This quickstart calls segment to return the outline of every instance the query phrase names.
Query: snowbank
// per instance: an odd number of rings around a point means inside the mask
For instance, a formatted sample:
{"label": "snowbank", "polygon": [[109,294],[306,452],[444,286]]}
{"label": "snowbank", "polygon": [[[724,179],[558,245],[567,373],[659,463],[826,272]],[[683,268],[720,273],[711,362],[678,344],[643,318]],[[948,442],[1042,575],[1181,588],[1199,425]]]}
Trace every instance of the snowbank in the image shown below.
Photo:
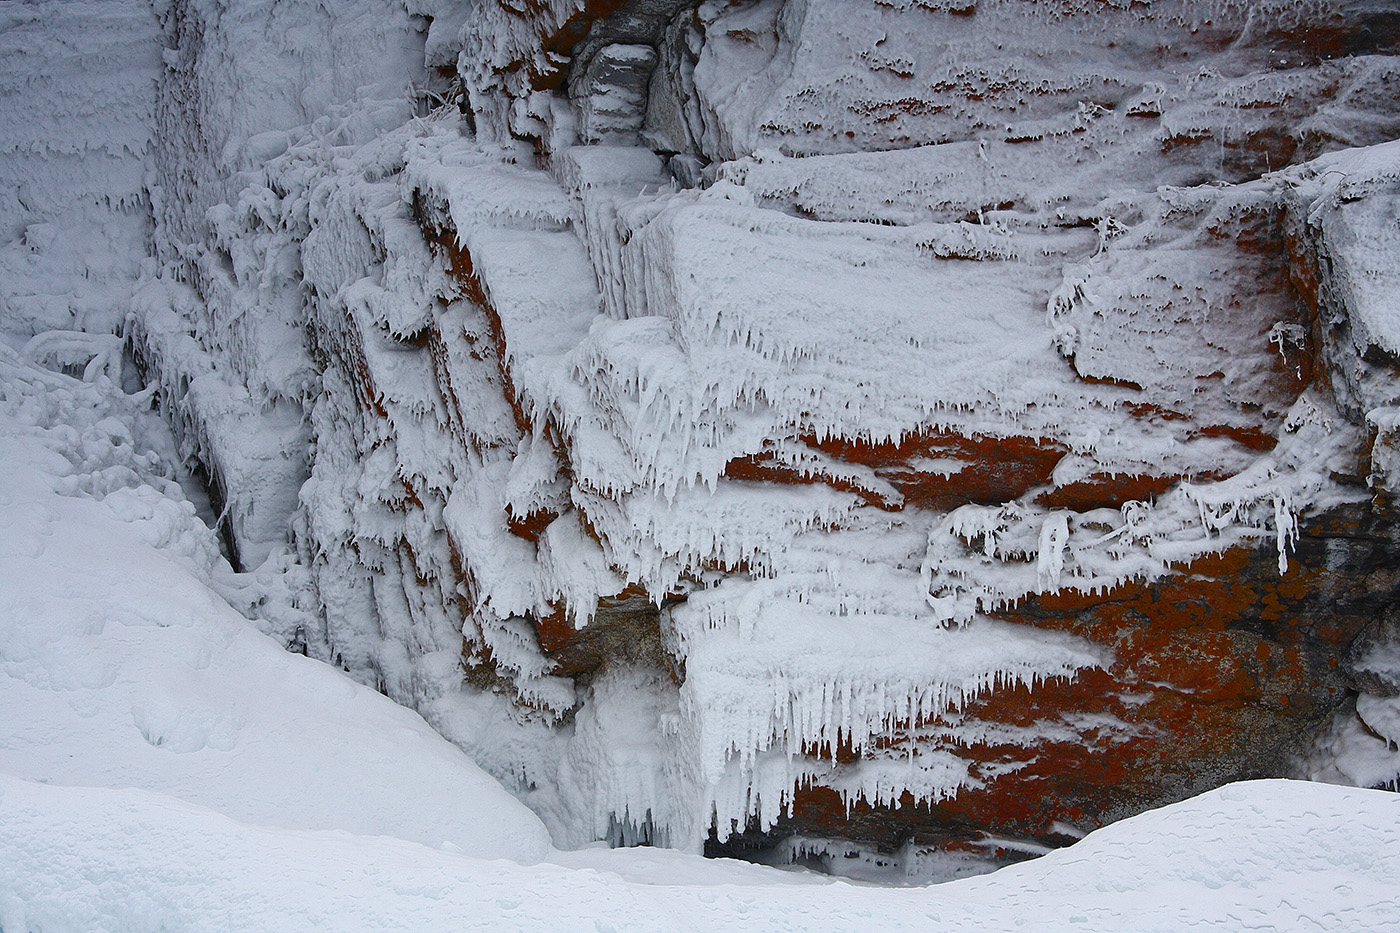
{"label": "snowbank", "polygon": [[485,860],[393,839],[253,827],[169,797],[140,791],[55,787],[0,777],[0,921],[6,930],[86,931],[276,930],[280,929],[393,930],[725,931],[904,930],[1004,931],[1010,929],[1146,931],[1300,929],[1359,931],[1389,929],[1400,907],[1400,797],[1387,793],[1281,781],[1244,782],[1104,828],[1068,849],[982,877],[925,888],[883,889],[836,882],[808,885],[775,884],[772,869],[737,865],[723,883],[694,883],[685,859],[677,859],[647,885],[610,872]]}
{"label": "snowbank", "polygon": [[243,619],[210,585],[228,592],[254,582],[232,573],[157,451],[172,451],[167,430],[148,406],[149,393],[128,397],[101,371],[88,383],[39,367],[0,345],[0,660],[0,772],[43,783],[143,788],[187,800],[250,823],[395,836],[433,845],[448,842],[481,856],[536,860],[548,849],[547,832],[533,815],[417,715],[323,664],[290,654]]}

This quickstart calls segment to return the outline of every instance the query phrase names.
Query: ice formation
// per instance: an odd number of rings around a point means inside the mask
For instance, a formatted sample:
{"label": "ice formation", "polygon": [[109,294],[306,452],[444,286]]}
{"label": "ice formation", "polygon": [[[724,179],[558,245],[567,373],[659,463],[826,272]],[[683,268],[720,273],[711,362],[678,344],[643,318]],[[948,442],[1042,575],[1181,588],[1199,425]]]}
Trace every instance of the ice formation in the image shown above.
{"label": "ice formation", "polygon": [[[67,105],[80,93],[130,115],[118,136],[25,137],[2,168],[27,180],[3,203],[4,267],[52,281],[59,227],[83,222],[96,242],[151,243],[142,268],[113,268],[113,309],[83,297],[7,291],[4,326],[30,361],[120,383],[123,345],[174,426],[181,459],[202,471],[229,555],[240,570],[280,574],[285,598],[247,611],[284,641],[415,709],[541,813],[559,845],[646,841],[692,849],[777,825],[803,790],[830,790],[845,808],[932,805],[1018,772],[1046,741],[1088,747],[1137,730],[1108,708],[1050,718],[1013,699],[1114,668],[1115,650],[1084,633],[995,617],[1047,597],[1100,596],[1187,576],[1198,560],[1266,549],[1285,579],[1307,522],[1344,509],[1390,508],[1400,473],[1395,203],[1400,191],[1395,48],[1361,41],[1349,7],[1189,0],[1143,4],[801,0],[695,3],[178,1],[112,4],[81,32],[140,49],[88,88],[69,64],[52,86],[4,85],[6,107]],[[1393,696],[1373,689],[1340,716],[1307,767],[1345,778],[1352,732],[1395,743]],[[13,62],[30,23],[86,12],[87,6],[6,9],[0,63]],[[982,711],[993,697],[1010,697],[1013,722]]]}

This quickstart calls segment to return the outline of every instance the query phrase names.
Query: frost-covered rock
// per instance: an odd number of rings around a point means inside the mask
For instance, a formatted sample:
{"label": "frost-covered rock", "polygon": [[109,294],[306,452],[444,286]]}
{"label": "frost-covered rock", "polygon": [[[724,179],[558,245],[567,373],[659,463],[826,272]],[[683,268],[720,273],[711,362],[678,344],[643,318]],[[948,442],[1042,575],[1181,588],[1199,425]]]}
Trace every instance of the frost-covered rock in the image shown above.
{"label": "frost-covered rock", "polygon": [[19,340],[50,329],[73,329],[101,333],[121,326],[132,284],[148,251],[153,200],[148,176],[154,149],[154,119],[161,54],[157,21],[147,0],[96,3],[68,0],[51,4],[7,4],[0,13],[0,209],[0,279],[5,282],[0,300],[0,332]]}
{"label": "frost-covered rock", "polygon": [[[840,832],[840,818],[815,817],[822,793],[835,792],[840,807],[897,807],[903,793],[957,817],[1041,834],[1054,819],[1110,819],[1122,794],[1171,794],[1221,767],[1285,771],[1342,698],[1337,660],[1397,582],[1383,573],[1373,594],[1352,593],[1331,568],[1393,553],[1394,531],[1364,516],[1364,454],[1373,449],[1372,483],[1384,485],[1386,438],[1372,442],[1354,404],[1337,405],[1323,373],[1344,369],[1304,287],[1327,238],[1328,161],[1269,175],[1339,145],[1383,143],[1398,119],[1383,90],[1395,66],[1385,42],[1336,58],[1328,45],[1366,24],[1329,10],[1306,38],[1288,9],[1227,10],[1186,3],[1120,9],[852,4],[775,2],[704,5],[674,18],[649,55],[626,52],[651,72],[641,149],[567,145],[599,141],[591,94],[640,110],[635,91],[602,91],[619,19],[587,4],[540,14],[534,40],[485,12],[466,21],[464,67],[480,135],[537,137],[543,163],[469,143],[420,146],[408,160],[404,185],[469,297],[491,318],[506,398],[532,435],[550,438],[571,494],[542,517],[576,509],[616,577],[592,589],[491,589],[534,624],[542,649],[581,683],[609,669],[605,634],[610,618],[591,609],[624,582],[669,605],[655,618],[675,689],[676,725],[654,734],[671,799],[659,801],[654,780],[610,811],[682,846],[706,831],[685,812],[712,813],[716,837],[773,824]],[[478,45],[507,37],[541,50],[528,84],[479,79]],[[1016,816],[994,788],[1012,772],[1057,786],[1035,815]],[[1093,615],[1139,591],[1214,603],[1183,618],[1155,600],[1125,618]],[[574,201],[526,224],[499,203],[513,189],[542,205],[553,181]],[[1170,759],[1185,774],[1149,789],[1118,764],[1126,754],[1154,774]],[[1293,629],[1330,599],[1332,628],[1300,641]],[[547,101],[553,74],[567,74],[576,116]],[[566,552],[540,538],[536,564],[559,574]],[[711,161],[701,191],[671,153]],[[1028,625],[979,644],[998,611]],[[1382,177],[1385,145],[1352,159]],[[577,34],[575,62],[559,58],[562,33]],[[1080,794],[1055,782],[1068,773],[1098,791]],[[1340,290],[1353,278],[1334,266],[1321,277]],[[1082,67],[1070,74],[1059,63],[1068,48]],[[1038,714],[1020,710],[1027,684]],[[516,476],[538,452],[522,448]]]}
{"label": "frost-covered rock", "polygon": [[287,641],[411,707],[529,801],[563,843],[661,841],[685,849],[846,835],[889,849],[920,839],[957,847],[974,830],[995,833],[990,852],[1031,850],[1234,776],[1295,773],[1383,783],[1390,702],[1348,659],[1351,643],[1396,600],[1394,226],[1397,51],[1385,8],[1180,0],[1148,4],[811,0],[314,4],[175,0],[158,8],[165,39],[148,184],[156,258],[132,304],[131,343],[177,429],[181,456],[203,467],[242,569],[281,572],[293,544],[302,611],[274,627]]}

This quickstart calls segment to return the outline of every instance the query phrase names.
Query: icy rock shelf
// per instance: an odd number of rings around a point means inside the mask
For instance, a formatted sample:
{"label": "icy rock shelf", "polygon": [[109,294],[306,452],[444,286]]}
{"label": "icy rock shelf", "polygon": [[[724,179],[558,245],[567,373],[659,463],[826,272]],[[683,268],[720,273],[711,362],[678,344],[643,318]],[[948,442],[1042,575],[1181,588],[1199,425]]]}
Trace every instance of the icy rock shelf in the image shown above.
{"label": "icy rock shelf", "polygon": [[[1094,746],[1064,718],[983,719],[977,703],[1113,670],[1113,646],[992,616],[1046,594],[1091,594],[1178,577],[1205,555],[1270,548],[1282,578],[1306,520],[1392,495],[1398,469],[1393,205],[1400,193],[1395,55],[1384,43],[1341,56],[1287,46],[1292,5],[1174,2],[1138,7],[979,3],[974,17],[942,4],[810,0],[654,5],[609,18],[584,0],[474,4],[176,2],[126,11],[153,60],[139,77],[104,64],[141,103],[121,145],[81,159],[85,173],[123,153],[100,207],[107,240],[153,259],[112,273],[115,307],[87,320],[88,299],[6,295],[6,328],[37,362],[110,372],[118,344],[36,334],[64,326],[125,335],[176,432],[178,459],[204,470],[236,564],[278,582],[278,599],[243,599],[265,630],[414,709],[539,812],[559,845],[652,840],[688,850],[781,825],[802,791],[833,790],[844,809],[933,805],[1023,771],[1042,743]],[[60,191],[71,155],[45,136],[23,150],[36,193],[3,206],[31,221],[5,249],[6,267],[38,269],[82,173]],[[1393,703],[1365,693],[1316,767],[1393,781]],[[5,102],[93,93],[73,66],[32,95],[7,76]],[[1348,12],[1322,4],[1318,21],[1345,34]]]}

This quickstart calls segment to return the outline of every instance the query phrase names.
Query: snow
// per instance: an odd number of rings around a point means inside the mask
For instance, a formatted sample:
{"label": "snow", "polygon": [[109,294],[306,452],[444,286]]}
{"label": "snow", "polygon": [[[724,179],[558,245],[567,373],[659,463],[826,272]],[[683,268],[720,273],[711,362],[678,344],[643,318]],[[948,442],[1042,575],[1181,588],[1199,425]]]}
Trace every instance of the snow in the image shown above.
{"label": "snow", "polygon": [[[1330,726],[1317,741],[1298,769],[1299,775],[1313,780],[1361,786],[1396,789],[1400,768],[1400,751],[1393,742],[1379,736],[1358,716],[1343,712],[1335,716]],[[1375,705],[1387,712],[1390,705],[1383,702]]]}
{"label": "snow", "polygon": [[13,777],[60,785],[135,787],[197,803],[246,822],[284,827],[393,835],[431,845],[448,842],[486,857],[541,858],[549,845],[546,832],[534,816],[413,713],[320,663],[288,653],[245,620],[212,587],[233,588],[239,583],[151,443],[166,429],[148,407],[149,391],[128,397],[101,372],[84,382],[38,367],[0,346],[3,404],[0,419],[4,466],[0,479],[4,529],[0,580],[0,770]]}
{"label": "snow", "polygon": [[1358,698],[1357,709],[1359,717],[1371,730],[1386,741],[1391,748],[1400,747],[1400,697],[1382,697],[1366,694]]}
{"label": "snow", "polygon": [[1400,903],[1396,860],[1400,799],[1380,792],[1276,781],[1237,784],[1100,830],[1068,849],[985,876],[928,888],[884,889],[842,883],[780,884],[768,868],[706,869],[709,877],[687,878],[690,862],[653,857],[652,876],[643,880],[610,870],[579,870],[546,863],[528,867],[389,838],[249,826],[192,804],[143,791],[47,786],[6,776],[0,779],[0,916],[7,928],[88,931],[312,929],[481,930],[724,930],[751,926],[774,930],[1002,930],[1016,928],[1155,931],[1204,929],[1377,930],[1388,928]]}
{"label": "snow", "polygon": [[130,285],[140,267],[151,232],[150,198],[146,189],[160,53],[157,23],[147,0],[94,3],[68,1],[43,5],[8,3],[0,13],[0,118],[5,129],[0,138],[0,280],[6,283],[0,301],[0,329],[19,338],[54,328],[105,331],[120,325]]}
{"label": "snow", "polygon": [[1392,264],[1383,258],[1396,242],[1396,211],[1400,204],[1400,146],[1393,142],[1369,148],[1331,154],[1295,173],[1292,182],[1307,205],[1307,223],[1318,241],[1318,253],[1331,269],[1329,288],[1323,297],[1323,315],[1342,331],[1341,338],[1329,349],[1334,372],[1333,385],[1343,405],[1365,414],[1400,401],[1400,390],[1391,367],[1376,364],[1400,354],[1400,314],[1397,310],[1400,287]]}
{"label": "snow", "polygon": [[212,0],[153,4],[159,14],[165,47],[156,113],[159,146],[155,153],[161,202],[155,206],[157,255],[165,262],[179,257],[197,261],[212,239],[209,211],[221,203],[236,204],[243,185],[257,179],[261,163],[310,124],[323,148],[364,140],[409,118],[408,85],[421,77],[423,40],[404,5],[390,0],[285,3],[257,0],[229,4]]}

